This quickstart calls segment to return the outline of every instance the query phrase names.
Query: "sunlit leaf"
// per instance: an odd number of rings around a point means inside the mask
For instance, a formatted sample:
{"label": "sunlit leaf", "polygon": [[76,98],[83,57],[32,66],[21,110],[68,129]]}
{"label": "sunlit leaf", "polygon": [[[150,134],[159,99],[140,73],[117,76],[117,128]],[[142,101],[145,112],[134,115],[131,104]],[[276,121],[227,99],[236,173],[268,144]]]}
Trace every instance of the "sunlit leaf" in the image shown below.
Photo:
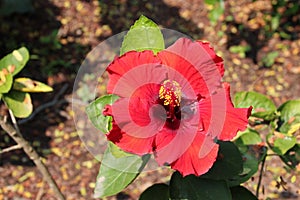
{"label": "sunlit leaf", "polygon": [[12,90],[9,93],[5,94],[3,94],[3,99],[8,107],[10,109],[11,109],[14,115],[15,116],[21,118],[25,118],[29,116],[32,112],[33,108],[30,95],[28,93]]}
{"label": "sunlit leaf", "polygon": [[279,52],[275,51],[271,52],[269,52],[262,60],[263,64],[267,67],[271,67],[275,62],[275,60],[279,54]]}
{"label": "sunlit leaf", "polygon": [[290,100],[282,104],[278,109],[279,112],[280,110],[280,120],[284,122],[288,121],[293,117],[299,114],[300,116],[300,100]]}
{"label": "sunlit leaf", "polygon": [[276,107],[274,103],[268,98],[264,95],[256,92],[251,91],[249,92],[243,91],[245,92],[239,92],[235,94],[234,102],[235,106],[239,108],[243,108],[251,106],[253,106],[252,115],[252,116],[260,118],[267,120],[272,120],[277,117],[276,116],[275,111],[276,113]]}
{"label": "sunlit leaf", "polygon": [[297,143],[297,141],[295,137],[285,136],[282,138],[276,138],[274,142],[273,150],[280,155],[283,155]]}
{"label": "sunlit leaf", "polygon": [[120,192],[129,184],[133,181],[142,170],[148,161],[151,155],[140,156],[132,154],[124,154],[123,156],[117,157],[114,156],[111,151],[111,144],[105,152],[103,158],[97,178],[96,182],[96,186],[94,192],[94,197],[97,198],[101,197],[110,196]]}
{"label": "sunlit leaf", "polygon": [[300,114],[296,114],[296,115],[290,118],[291,119],[282,123],[278,123],[280,124],[279,131],[283,133],[287,133],[287,135],[292,136],[296,131],[300,129]]}
{"label": "sunlit leaf", "polygon": [[254,145],[259,143],[263,141],[262,140],[258,132],[255,130],[248,128],[246,130],[238,133],[236,138],[235,142],[244,145]]}
{"label": "sunlit leaf", "polygon": [[142,15],[135,23],[130,29],[124,38],[120,51],[120,55],[122,55],[127,52],[132,50],[139,51],[148,50],[152,50],[155,54],[165,48],[163,36],[161,32],[159,27],[153,21]]}
{"label": "sunlit leaf", "polygon": [[115,95],[107,95],[99,98],[94,101],[86,107],[86,112],[93,125],[103,133],[108,133],[111,128],[111,122],[112,118],[109,116],[104,116],[103,114],[103,110],[106,105],[110,105],[118,99],[119,97]]}
{"label": "sunlit leaf", "polygon": [[24,92],[50,92],[54,90],[49,86],[45,84],[38,81],[33,80],[29,78],[18,78],[14,80],[13,89],[16,90]]}
{"label": "sunlit leaf", "polygon": [[26,64],[29,59],[29,54],[28,50],[24,47],[19,48],[21,49],[15,50],[11,53],[7,55],[3,58],[0,61],[0,70],[4,69],[4,68],[8,70],[8,72],[12,74],[13,76],[21,71]]}
{"label": "sunlit leaf", "polygon": [[12,74],[7,72],[6,68],[5,70],[4,68],[1,72],[0,70],[0,93],[5,93],[9,92],[12,86],[13,80]]}

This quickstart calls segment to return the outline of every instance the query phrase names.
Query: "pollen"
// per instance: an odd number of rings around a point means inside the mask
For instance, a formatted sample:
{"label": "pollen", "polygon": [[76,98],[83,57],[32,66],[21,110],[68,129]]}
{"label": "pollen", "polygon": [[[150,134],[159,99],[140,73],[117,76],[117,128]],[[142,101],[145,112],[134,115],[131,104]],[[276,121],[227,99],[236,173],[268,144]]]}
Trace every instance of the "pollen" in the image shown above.
{"label": "pollen", "polygon": [[165,80],[161,86],[159,92],[159,98],[163,100],[163,104],[165,105],[169,105],[175,107],[180,105],[181,97],[181,88],[178,82],[169,80]]}

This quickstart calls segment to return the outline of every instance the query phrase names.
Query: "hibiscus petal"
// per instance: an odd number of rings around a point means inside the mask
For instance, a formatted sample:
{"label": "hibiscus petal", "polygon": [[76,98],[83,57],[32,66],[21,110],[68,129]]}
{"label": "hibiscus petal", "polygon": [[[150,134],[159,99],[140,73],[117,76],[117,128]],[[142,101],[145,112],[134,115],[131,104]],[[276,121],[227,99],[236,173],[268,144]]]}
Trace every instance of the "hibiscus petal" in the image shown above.
{"label": "hibiscus petal", "polygon": [[113,122],[112,130],[107,134],[106,135],[108,140],[109,140],[115,144],[123,150],[128,152],[140,155],[145,155],[143,154],[151,153],[153,149],[153,144],[155,137],[141,138],[139,138],[133,137],[124,132],[119,128],[117,124]]}
{"label": "hibiscus petal", "polygon": [[204,125],[204,129],[206,132],[206,136],[204,144],[200,150],[200,157],[205,157],[208,152],[213,148],[214,144],[213,140],[217,139],[222,140],[230,140],[235,137],[239,130],[244,130],[248,123],[248,118],[251,112],[251,108],[234,108],[230,96],[230,88],[228,83],[223,83],[223,87],[216,91],[216,93],[212,94],[210,98],[206,98],[199,102],[199,106],[200,114],[202,121]]}
{"label": "hibiscus petal", "polygon": [[180,158],[190,147],[194,140],[199,130],[199,120],[200,118],[198,109],[196,109],[194,114],[189,117],[185,119],[181,119],[179,129],[173,130],[165,126],[163,130],[159,132],[156,136],[155,143],[156,148],[155,151],[155,158],[159,165],[162,165],[167,163],[169,164]]}
{"label": "hibiscus petal", "polygon": [[190,174],[195,174],[193,175],[199,176],[207,172],[213,165],[217,157],[218,151],[218,144],[214,143],[214,145],[212,149],[207,153],[205,157],[199,157],[199,151],[201,146],[204,145],[205,134],[199,132],[193,142],[184,154],[174,162],[172,163],[171,164],[171,168],[177,170],[184,176],[186,176]]}
{"label": "hibiscus petal", "polygon": [[[113,93],[122,97],[122,95],[126,95],[126,92],[120,93],[123,90],[116,91],[116,85],[120,78],[126,78],[126,74],[127,76],[128,84],[132,84],[135,90],[137,86],[136,81],[139,83],[141,79],[145,82],[142,83],[149,83],[149,80],[145,80],[145,78],[149,78],[153,79],[154,75],[158,80],[160,73],[151,73],[155,68],[155,66],[160,65],[160,61],[158,59],[153,53],[152,51],[146,51],[140,52],[130,51],[121,56],[117,58],[108,66],[107,70],[109,74],[109,81],[107,87],[108,93]],[[132,71],[134,68],[144,66],[142,69],[142,72],[137,70],[136,71]],[[148,67],[146,66],[151,66],[153,67]],[[128,74],[131,70],[132,72]],[[149,76],[144,76],[148,74]]]}
{"label": "hibiscus petal", "polygon": [[234,108],[230,97],[230,85],[227,83],[223,83],[226,92],[227,102],[226,113],[226,117],[223,129],[221,133],[218,137],[219,140],[229,140],[233,139],[236,135],[237,132],[245,130],[248,124],[248,119],[251,113],[252,107],[246,108]]}
{"label": "hibiscus petal", "polygon": [[[221,57],[217,56],[214,51],[209,45],[209,43],[201,42],[193,42],[186,38],[179,38],[174,44],[158,54],[158,57],[160,57],[164,64],[168,65],[173,67],[184,75],[190,80],[193,81],[192,76],[197,76],[198,80],[196,83],[198,84],[198,91],[203,95],[203,88],[208,88],[210,94],[218,88],[221,83],[221,79],[224,73],[223,61]],[[192,69],[188,66],[193,66],[194,69]],[[185,62],[181,60],[185,60]]]}

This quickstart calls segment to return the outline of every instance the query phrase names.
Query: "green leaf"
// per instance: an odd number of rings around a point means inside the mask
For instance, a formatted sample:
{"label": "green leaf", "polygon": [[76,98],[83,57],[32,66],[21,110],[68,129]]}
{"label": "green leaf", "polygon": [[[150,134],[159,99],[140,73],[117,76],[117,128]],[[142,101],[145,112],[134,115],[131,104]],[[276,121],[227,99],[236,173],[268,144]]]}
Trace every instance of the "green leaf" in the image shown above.
{"label": "green leaf", "polygon": [[0,93],[5,93],[9,92],[12,86],[13,80],[12,74],[8,73],[6,73],[2,70],[1,72],[0,70]]}
{"label": "green leaf", "polygon": [[283,155],[297,143],[297,141],[295,137],[285,136],[283,138],[279,138],[275,139],[274,143],[273,150],[280,155]]}
{"label": "green leaf", "polygon": [[300,115],[300,99],[298,100],[290,100],[281,105],[278,109],[279,112],[280,110],[280,120],[284,122],[286,122],[290,120],[293,117],[297,115]]}
{"label": "green leaf", "polygon": [[217,24],[215,23],[219,20],[220,16],[224,13],[224,6],[223,8],[222,3],[224,2],[220,1],[221,3],[218,2],[213,5],[213,9],[209,11],[209,12],[208,16],[210,21],[212,24]]}
{"label": "green leaf", "polygon": [[281,156],[280,157],[286,165],[293,169],[295,169],[300,162],[300,144],[296,144],[296,145],[283,155]]}
{"label": "green leaf", "polygon": [[235,177],[231,178],[228,184],[231,186],[236,186],[247,181],[248,180],[258,171],[258,166],[261,161],[266,154],[267,150],[267,148],[263,146],[254,145],[252,146],[243,146],[245,145],[239,146],[239,147],[242,154],[243,165],[243,169],[241,173]]}
{"label": "green leaf", "polygon": [[232,178],[232,177],[237,175],[242,171],[243,167],[243,163],[242,158],[240,152],[236,146],[231,142],[228,142],[218,141],[219,145],[219,150],[217,159],[212,168],[205,174],[201,177],[217,180],[226,180]]}
{"label": "green leaf", "polygon": [[174,172],[171,178],[170,185],[170,197],[171,199],[175,199],[202,200],[214,200],[218,199],[227,200],[231,200],[231,194],[229,189],[226,183],[226,181],[218,180],[204,179],[206,178],[197,177],[193,175],[189,175],[185,177],[182,177],[180,173],[176,171],[177,172]]}
{"label": "green leaf", "polygon": [[161,183],[157,184],[155,184],[146,189],[141,195],[139,199],[140,200],[169,200],[169,186],[165,184]]}
{"label": "green leaf", "polygon": [[267,67],[271,67],[275,62],[276,57],[278,57],[279,53],[280,52],[275,51],[268,53],[262,60],[263,64]]}
{"label": "green leaf", "polygon": [[7,55],[3,58],[0,61],[0,70],[4,69],[5,68],[7,69],[10,74],[11,72],[13,76],[20,72],[26,64],[29,59],[29,54],[28,50],[24,47],[19,48],[21,49],[15,50],[11,53]]}
{"label": "green leaf", "polygon": [[104,116],[103,114],[103,110],[105,106],[109,104],[110,105],[116,101],[119,97],[115,95],[107,95],[99,98],[94,101],[89,105],[86,108],[86,112],[89,118],[95,127],[101,131],[101,132],[106,133],[111,129],[111,122],[112,118],[109,116]]}
{"label": "green leaf", "polygon": [[14,80],[13,89],[16,90],[24,92],[50,92],[54,90],[49,86],[41,82],[33,80],[29,78],[18,78]]}
{"label": "green leaf", "polygon": [[295,116],[291,117],[289,121],[286,121],[280,124],[279,131],[282,133],[287,133],[287,135],[293,135],[293,133],[297,131],[300,127],[300,114],[296,114]]}
{"label": "green leaf", "polygon": [[124,156],[116,157],[112,154],[111,149],[111,144],[105,152],[103,158],[97,178],[94,193],[95,198],[105,197],[106,196],[110,196],[120,192],[128,185],[133,181],[142,170],[148,161],[151,155],[140,156],[126,153]]}
{"label": "green leaf", "polygon": [[271,27],[274,32],[279,26],[280,24],[280,16],[281,18],[280,14],[278,14],[274,16],[271,18]]}
{"label": "green leaf", "polygon": [[163,36],[161,32],[159,27],[153,21],[142,15],[135,23],[130,29],[124,38],[120,51],[120,55],[122,55],[127,52],[132,50],[139,51],[148,50],[152,50],[154,54],[155,54],[165,48]]}
{"label": "green leaf", "polygon": [[231,46],[229,49],[230,52],[233,53],[239,54],[240,57],[243,58],[246,56],[246,52],[250,51],[251,50],[251,46],[247,45],[246,46],[238,45],[234,45],[236,46]]}
{"label": "green leaf", "polygon": [[3,99],[8,107],[10,109],[11,109],[14,115],[15,116],[21,118],[25,118],[29,116],[32,112],[33,108],[30,95],[28,93],[12,90],[9,93],[5,94],[3,94]]}
{"label": "green leaf", "polygon": [[239,92],[235,94],[234,103],[235,106],[239,108],[253,106],[252,115],[252,116],[260,118],[267,120],[272,120],[276,118],[276,107],[272,101],[268,98],[262,94],[253,91],[249,92],[243,91],[245,92]]}
{"label": "green leaf", "polygon": [[232,196],[232,200],[258,200],[257,197],[252,194],[253,193],[249,191],[249,190],[242,186],[238,186],[230,188]]}
{"label": "green leaf", "polygon": [[212,5],[216,4],[216,2],[217,4],[219,0],[205,0],[204,2],[207,4]]}
{"label": "green leaf", "polygon": [[243,132],[239,132],[236,138],[236,143],[244,145],[254,145],[259,143],[263,141],[262,140],[258,132],[255,130],[248,128],[244,131]]}

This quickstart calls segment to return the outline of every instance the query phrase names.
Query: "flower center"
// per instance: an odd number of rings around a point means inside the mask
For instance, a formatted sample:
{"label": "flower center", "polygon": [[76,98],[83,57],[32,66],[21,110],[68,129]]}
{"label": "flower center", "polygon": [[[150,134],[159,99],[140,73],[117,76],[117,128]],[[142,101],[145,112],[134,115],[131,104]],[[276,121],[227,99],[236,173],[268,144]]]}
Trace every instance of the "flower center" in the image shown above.
{"label": "flower center", "polygon": [[163,104],[166,106],[175,107],[180,105],[181,97],[181,88],[178,82],[169,80],[165,80],[161,86],[159,92],[159,97],[162,101],[163,99]]}

